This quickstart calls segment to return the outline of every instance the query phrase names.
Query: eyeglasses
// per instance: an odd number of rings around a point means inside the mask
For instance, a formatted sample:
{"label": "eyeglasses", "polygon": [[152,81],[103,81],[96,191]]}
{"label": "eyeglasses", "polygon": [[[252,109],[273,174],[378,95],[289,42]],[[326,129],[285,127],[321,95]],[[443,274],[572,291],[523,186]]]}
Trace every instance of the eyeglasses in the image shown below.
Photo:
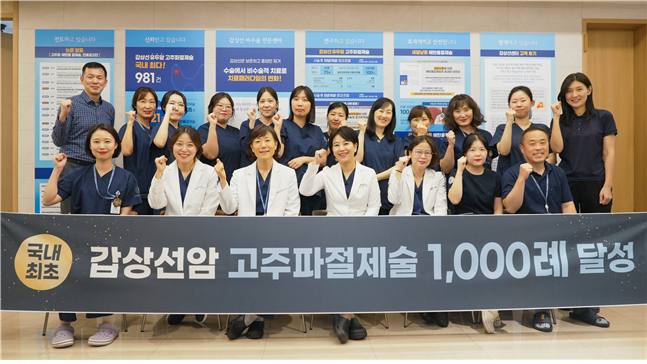
{"label": "eyeglasses", "polygon": [[432,151],[423,151],[419,149],[415,150],[414,149],[413,153],[416,157],[420,157],[423,155],[426,157],[430,157],[434,154],[433,153]]}
{"label": "eyeglasses", "polygon": [[222,109],[227,110],[232,110],[232,106],[231,105],[227,105],[217,104],[216,107],[217,109],[224,110]]}

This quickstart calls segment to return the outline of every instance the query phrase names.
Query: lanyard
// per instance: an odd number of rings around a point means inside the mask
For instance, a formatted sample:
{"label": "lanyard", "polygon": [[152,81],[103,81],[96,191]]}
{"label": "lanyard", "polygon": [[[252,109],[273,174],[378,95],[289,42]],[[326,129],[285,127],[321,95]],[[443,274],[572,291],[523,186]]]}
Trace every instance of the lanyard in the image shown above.
{"label": "lanyard", "polygon": [[[548,199],[549,193],[549,176],[547,173],[546,178],[546,192],[545,197],[539,185],[534,176],[531,176],[544,200],[545,200],[545,206],[546,213],[549,213]],[[545,172],[548,173],[548,171]]]}
{"label": "lanyard", "polygon": [[118,196],[110,194],[109,190],[115,173],[114,168],[113,166],[113,168],[108,185],[107,190],[108,197],[102,195],[99,191],[97,179],[98,172],[95,165],[94,181],[96,189],[97,192],[100,197],[107,200],[112,200],[116,198]]}
{"label": "lanyard", "polygon": [[260,170],[259,172],[257,168],[257,173],[256,177],[257,181],[257,187],[261,201],[264,213],[264,217],[267,213],[267,209],[268,203],[269,197],[268,199],[270,185],[271,175],[271,170],[266,183],[267,183],[268,187],[265,199],[263,198],[263,194],[260,187],[260,178],[259,180]]}
{"label": "lanyard", "polygon": [[149,136],[151,135],[151,130],[150,130],[145,127],[139,122],[136,120],[135,122],[139,125],[142,130]]}

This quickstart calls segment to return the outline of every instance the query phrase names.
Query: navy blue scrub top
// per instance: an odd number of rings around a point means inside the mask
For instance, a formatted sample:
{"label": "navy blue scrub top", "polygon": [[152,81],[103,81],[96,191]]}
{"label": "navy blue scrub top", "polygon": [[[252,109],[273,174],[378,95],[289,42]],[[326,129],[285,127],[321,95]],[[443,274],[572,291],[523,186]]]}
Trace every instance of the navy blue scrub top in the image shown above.
{"label": "navy blue scrub top", "polygon": [[[240,164],[240,168],[248,166],[252,164],[252,162],[247,155],[246,151],[247,149],[247,145],[248,137],[251,131],[249,127],[249,119],[245,120],[240,126],[239,137],[239,143],[241,150]],[[264,125],[258,118],[255,123],[255,127],[259,125]],[[274,128],[274,124],[272,123],[268,126]],[[282,125],[285,125],[286,120],[284,120]],[[277,137],[282,138],[282,135]],[[280,141],[283,143],[283,140]]]}
{"label": "navy blue scrub top", "polygon": [[[223,129],[220,125],[216,125],[217,137],[219,148],[219,153],[216,159],[211,160],[202,155],[200,157],[200,161],[211,166],[215,166],[217,162],[217,159],[220,159],[224,166],[227,177],[227,181],[229,184],[234,171],[240,168],[241,152],[239,138],[240,130],[230,125]],[[205,144],[208,138],[210,123],[205,123],[198,128],[202,143]]]}
{"label": "navy blue scrub top", "polygon": [[424,209],[422,193],[423,189],[423,183],[421,180],[420,186],[416,186],[415,181],[414,182],[415,191],[414,196],[414,203],[413,208],[412,215],[429,215]]}
{"label": "navy blue scrub top", "polygon": [[[330,151],[331,152],[329,156],[327,156],[327,164],[325,164],[329,167],[331,167],[335,164],[338,163],[335,158],[332,152],[332,148]],[[328,144],[329,136],[328,132],[323,132],[323,136],[326,142]],[[326,145],[326,149],[328,149],[327,147]]]}
{"label": "navy blue scrub top", "polygon": [[[469,134],[465,134],[459,127],[454,132],[455,136],[454,157],[454,169],[456,169],[458,159],[463,156],[462,151],[463,142]],[[492,160],[498,156],[498,152],[496,148],[490,147],[492,138],[492,135],[488,131],[480,129],[476,129],[476,132],[483,135],[487,141],[487,145],[484,146],[489,149],[489,154],[487,159],[484,165],[486,169],[491,169],[491,164]],[[441,160],[445,155],[446,151],[448,147],[448,142],[446,137],[443,137],[441,147],[440,145],[439,151]]]}
{"label": "navy blue scrub top", "polygon": [[168,126],[168,135],[166,144],[163,148],[159,148],[154,144],[154,139],[159,130],[162,123],[158,121],[153,127],[151,132],[150,145],[150,156],[153,161],[153,165],[155,159],[163,155],[167,157],[167,165],[171,164],[175,159],[170,149],[170,143],[171,137],[176,128],[169,123]]}
{"label": "navy blue scrub top", "polygon": [[[117,191],[120,191],[119,197],[122,201],[121,207],[129,207],[142,203],[139,190],[135,176],[132,173],[114,165],[113,171],[109,172],[102,176],[97,174],[94,163],[92,165],[78,168],[73,170],[61,178],[58,182],[58,190],[57,194],[64,199],[70,197],[71,199],[71,210],[72,214],[110,214],[112,204]],[[114,176],[111,182],[111,177],[114,172]],[[97,183],[95,184],[95,173]]]}
{"label": "navy blue scrub top", "polygon": [[[520,148],[520,138],[523,131],[516,123],[512,123],[512,128],[511,149],[509,154],[507,156],[499,155],[497,167],[497,172],[501,178],[510,166],[520,163],[525,163],[525,159]],[[502,124],[497,127],[494,135],[490,142],[490,149],[498,151],[497,145],[501,140],[506,124]],[[547,130],[549,137],[551,136],[549,127],[543,124],[531,123],[531,126]]]}
{"label": "navy blue scrub top", "polygon": [[182,204],[184,207],[184,202],[188,186],[190,182],[192,171],[187,175],[186,179],[185,180],[182,173],[178,168],[179,180],[180,189]]}
{"label": "navy blue scrub top", "polygon": [[[396,135],[394,141],[388,141],[386,137],[378,140],[377,136],[370,136],[365,133],[364,150],[364,155],[362,164],[375,170],[376,174],[378,174],[389,169],[395,165],[399,158],[404,156],[404,150],[401,139]],[[381,208],[390,210],[393,206],[388,200],[388,178],[378,182],[381,194]]]}
{"label": "navy blue scrub top", "polygon": [[353,183],[354,179],[354,174],[356,169],[354,169],[349,176],[347,180],[342,170],[342,176],[344,181],[347,198],[348,199],[349,198]]}
{"label": "navy blue scrub top", "polygon": [[[142,198],[147,198],[152,179],[156,171],[156,167],[153,160],[150,159],[150,149],[151,129],[147,128],[136,120],[133,126],[133,150],[130,156],[123,156],[124,169],[134,174],[137,181]],[[123,140],[127,125],[123,125],[119,132],[120,139]]]}
{"label": "navy blue scrub top", "polygon": [[[281,130],[281,138],[284,145],[284,151],[282,156],[278,162],[287,166],[292,159],[304,156],[314,157],[317,150],[322,149],[326,149],[327,144],[320,127],[309,122],[302,128],[294,121],[284,120]],[[299,185],[309,165],[304,163],[301,167],[296,170],[297,180]]]}
{"label": "navy blue scrub top", "polygon": [[[256,216],[264,216],[266,212],[268,206],[269,192],[270,187],[271,175],[272,171],[270,170],[266,179],[264,181],[261,172],[257,170],[257,177],[256,200]],[[263,202],[265,203],[265,207],[263,206]]]}
{"label": "navy blue scrub top", "polygon": [[[411,142],[411,141],[416,137],[412,134],[402,138],[402,143],[405,149],[409,146]],[[439,138],[429,135],[432,139],[433,140],[437,150],[440,151],[440,147],[443,141]],[[432,167],[433,170],[440,172],[441,170],[440,164],[436,164],[438,165]]]}
{"label": "navy blue scrub top", "polygon": [[[547,213],[545,208],[546,202],[545,198],[546,194],[547,178],[548,180],[548,199],[549,213],[562,213],[562,204],[573,200],[569,185],[565,173],[559,166],[555,166],[545,162],[546,169],[541,176],[533,171],[525,182],[523,204],[515,214],[543,214]],[[519,175],[520,163],[509,168],[502,180],[502,196],[504,200],[514,187]]]}

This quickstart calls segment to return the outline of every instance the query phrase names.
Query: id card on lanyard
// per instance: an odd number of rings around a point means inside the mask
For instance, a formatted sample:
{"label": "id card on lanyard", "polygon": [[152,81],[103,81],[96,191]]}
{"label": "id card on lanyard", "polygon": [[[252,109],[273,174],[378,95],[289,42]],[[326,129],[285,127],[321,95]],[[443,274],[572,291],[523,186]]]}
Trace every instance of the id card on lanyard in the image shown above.
{"label": "id card on lanyard", "polygon": [[108,185],[106,192],[107,192],[107,196],[105,196],[99,191],[97,178],[98,172],[95,164],[94,173],[94,177],[95,187],[98,195],[102,198],[108,200],[112,200],[110,210],[110,214],[115,214],[119,215],[120,213],[122,201],[119,197],[120,195],[120,191],[116,191],[114,195],[109,192],[110,187],[115,173],[115,168],[113,167]]}

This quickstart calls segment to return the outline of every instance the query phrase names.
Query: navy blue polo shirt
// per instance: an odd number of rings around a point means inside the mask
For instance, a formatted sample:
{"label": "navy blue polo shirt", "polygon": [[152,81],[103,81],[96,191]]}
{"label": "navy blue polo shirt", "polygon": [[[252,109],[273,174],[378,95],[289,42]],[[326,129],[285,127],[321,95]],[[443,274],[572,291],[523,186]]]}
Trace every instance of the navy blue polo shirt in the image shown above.
{"label": "navy blue polo shirt", "polygon": [[[510,166],[520,163],[525,163],[525,159],[520,148],[520,140],[523,129],[513,122],[512,127],[511,148],[510,152],[507,156],[499,155],[497,167],[497,173],[502,177],[503,175]],[[506,124],[499,124],[497,127],[494,135],[490,141],[490,149],[498,151],[497,144],[500,142],[503,135]],[[531,127],[537,127],[545,130],[548,134],[550,139],[551,129],[546,125],[537,123],[531,123]]]}
{"label": "navy blue polo shirt", "polygon": [[564,149],[559,155],[561,159],[559,165],[564,171],[569,181],[603,181],[605,178],[605,170],[603,156],[603,140],[605,136],[612,135],[617,135],[617,127],[613,116],[609,111],[597,109],[588,121],[585,113],[581,116],[576,116],[570,126],[566,126],[563,121],[560,121]]}
{"label": "navy blue polo shirt", "polygon": [[[456,128],[458,129],[453,130],[455,135],[454,158],[454,169],[456,169],[458,159],[463,156],[462,149],[463,143],[466,138],[469,134],[465,134],[460,128]],[[492,138],[492,135],[488,131],[480,129],[476,129],[476,133],[478,133],[484,136],[488,144],[485,147],[489,149],[489,154],[487,159],[484,165],[486,169],[491,169],[491,161],[498,156],[498,152],[496,148],[490,147]],[[441,160],[444,157],[448,147],[448,142],[446,137],[443,136],[441,145],[439,149],[440,156]]]}
{"label": "navy blue polo shirt", "polygon": [[[515,214],[545,214],[547,179],[549,183],[548,190],[548,204],[550,213],[562,213],[562,204],[573,201],[573,199],[565,173],[560,167],[544,162],[546,169],[542,176],[533,171],[525,182],[524,197],[523,204]],[[519,170],[521,163],[510,167],[504,175],[502,181],[502,196],[504,200],[514,187],[519,175]]]}
{"label": "navy blue polo shirt", "polygon": [[[92,165],[76,168],[61,178],[58,182],[58,190],[57,194],[64,199],[70,196],[71,200],[71,210],[72,214],[110,214],[112,204],[115,196],[119,192],[119,197],[122,201],[121,207],[130,207],[142,203],[136,178],[133,174],[121,168],[114,166],[113,170],[100,177],[97,172],[93,163]],[[95,173],[97,183],[95,184]]]}
{"label": "navy blue polo shirt", "polygon": [[[212,160],[207,158],[203,155],[200,156],[200,161],[211,166],[215,166],[217,162],[217,159],[220,159],[224,166],[227,177],[227,181],[229,184],[234,171],[240,168],[241,152],[239,138],[240,130],[228,124],[226,128],[221,127],[218,123],[216,126],[217,139],[219,148],[219,152],[218,157]],[[210,125],[209,123],[205,123],[198,128],[198,132],[200,135],[203,145],[207,142]]]}
{"label": "navy blue polo shirt", "polygon": [[168,134],[166,143],[163,148],[159,148],[154,142],[154,139],[160,128],[163,122],[157,122],[153,127],[151,132],[150,145],[150,156],[154,162],[155,159],[161,156],[166,156],[167,160],[167,165],[172,163],[175,159],[170,149],[170,141],[173,133],[176,129],[172,124],[168,123]]}
{"label": "navy blue polo shirt", "polygon": [[[312,123],[307,122],[302,129],[295,121],[284,120],[281,130],[281,138],[284,145],[284,151],[282,156],[278,162],[287,166],[289,161],[295,158],[306,156],[310,157],[314,157],[317,150],[327,148],[327,144],[320,127]],[[299,186],[303,176],[307,170],[308,164],[304,163],[301,167],[296,170],[297,180]]]}
{"label": "navy blue polo shirt", "polygon": [[[404,156],[404,148],[401,139],[396,135],[394,141],[390,141],[385,137],[379,140],[376,135],[370,136],[366,132],[364,144],[364,155],[362,164],[373,169],[378,174],[389,169],[395,165],[399,158]],[[388,178],[378,182],[381,194],[381,208],[390,210],[393,206],[388,200]]]}
{"label": "navy blue polo shirt", "polygon": [[[148,196],[152,179],[156,171],[156,167],[153,160],[150,159],[150,149],[151,129],[149,129],[137,121],[134,121],[133,130],[133,150],[130,156],[123,156],[124,169],[134,174],[137,180],[142,199]],[[127,125],[123,125],[119,132],[120,139],[123,140],[126,131]]]}

